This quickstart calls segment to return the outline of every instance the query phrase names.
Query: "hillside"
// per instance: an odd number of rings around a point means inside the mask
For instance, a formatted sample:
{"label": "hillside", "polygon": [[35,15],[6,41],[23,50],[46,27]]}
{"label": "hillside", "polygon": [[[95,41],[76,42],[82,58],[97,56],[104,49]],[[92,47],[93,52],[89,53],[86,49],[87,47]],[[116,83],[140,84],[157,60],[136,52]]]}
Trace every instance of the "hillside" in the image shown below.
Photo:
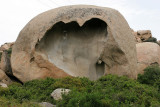
{"label": "hillside", "polygon": [[[139,76],[138,80],[133,80],[126,77],[125,76],[119,77],[115,75],[110,75],[104,76],[99,79],[95,81],[90,81],[89,79],[76,77],[72,78],[69,77],[61,79],[46,78],[46,79],[35,80],[27,82],[22,85],[22,84],[15,83],[9,86],[9,88],[0,88],[0,105],[5,106],[18,106],[31,107],[40,106],[39,103],[42,102],[49,102],[60,107],[125,107],[137,107],[141,106],[148,107],[153,106],[151,107],[156,107],[160,106],[160,68],[157,66],[151,66],[147,68],[146,67],[144,75],[139,75]],[[54,90],[58,88],[64,88],[69,89],[71,90],[68,95],[63,95],[63,99],[57,101],[50,96],[53,90]]]}

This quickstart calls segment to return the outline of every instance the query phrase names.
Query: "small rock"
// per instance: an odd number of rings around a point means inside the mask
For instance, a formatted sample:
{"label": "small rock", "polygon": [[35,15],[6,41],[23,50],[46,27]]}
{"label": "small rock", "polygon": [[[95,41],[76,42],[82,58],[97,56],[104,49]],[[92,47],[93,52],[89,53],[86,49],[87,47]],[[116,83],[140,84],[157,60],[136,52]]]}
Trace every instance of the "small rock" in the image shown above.
{"label": "small rock", "polygon": [[13,47],[14,43],[14,42],[10,43],[6,43],[2,45],[1,44],[0,51],[8,50],[8,49]]}
{"label": "small rock", "polygon": [[43,102],[38,104],[43,107],[55,107],[57,106],[47,102]]}
{"label": "small rock", "polygon": [[151,30],[138,30],[137,32],[131,29],[132,30],[132,34],[133,34],[137,43],[141,43],[149,39],[150,38],[152,38],[152,35]]}
{"label": "small rock", "polygon": [[7,88],[8,87],[7,84],[0,82],[0,86],[4,88]]}
{"label": "small rock", "polygon": [[51,93],[51,95],[55,100],[59,100],[62,99],[62,94],[68,95],[67,94],[72,90],[69,89],[59,88],[55,90]]}
{"label": "small rock", "polygon": [[138,32],[137,30],[137,35],[140,39],[141,38],[142,41],[144,41],[152,37],[151,31],[149,30],[139,30]]}
{"label": "small rock", "polygon": [[12,83],[11,79],[6,75],[4,71],[0,69],[0,82],[7,84],[7,85]]}

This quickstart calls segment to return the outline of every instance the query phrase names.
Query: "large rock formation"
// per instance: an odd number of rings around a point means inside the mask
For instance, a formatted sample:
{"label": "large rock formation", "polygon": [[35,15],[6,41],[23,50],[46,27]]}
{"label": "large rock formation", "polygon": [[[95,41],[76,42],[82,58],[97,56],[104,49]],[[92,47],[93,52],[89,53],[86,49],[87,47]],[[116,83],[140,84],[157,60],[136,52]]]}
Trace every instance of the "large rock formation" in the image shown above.
{"label": "large rock formation", "polygon": [[63,7],[47,11],[39,15],[34,18],[23,28],[18,37],[13,48],[11,57],[12,71],[15,76],[23,82],[34,79],[41,78],[49,77],[58,78],[69,76],[78,76],[82,77],[84,76],[94,80],[100,77],[105,74],[111,74],[126,75],[132,78],[136,78],[136,60],[136,49],[135,44],[134,37],[128,24],[122,15],[117,11],[113,9],[93,6],[79,5],[75,6],[71,6]]}
{"label": "large rock formation", "polygon": [[14,43],[15,42],[10,42],[12,43],[6,43],[2,45],[1,44],[0,51],[0,52],[4,52],[2,51],[7,50],[13,47]]}
{"label": "large rock formation", "polygon": [[138,30],[137,33],[138,37],[143,41],[144,41],[152,37],[152,35],[150,30]]}
{"label": "large rock formation", "polygon": [[137,43],[141,43],[149,39],[150,38],[152,38],[152,34],[150,30],[141,30],[135,31],[131,29]]}
{"label": "large rock formation", "polygon": [[1,60],[0,67],[6,74],[11,75],[12,75],[11,67],[10,58],[9,54],[8,54],[7,50],[4,50],[2,53]]}
{"label": "large rock formation", "polygon": [[160,65],[160,47],[157,43],[147,42],[143,42],[145,43],[140,43],[136,44],[137,51],[138,67],[138,73],[143,74],[144,72],[143,70],[148,66],[153,64],[157,64]]}

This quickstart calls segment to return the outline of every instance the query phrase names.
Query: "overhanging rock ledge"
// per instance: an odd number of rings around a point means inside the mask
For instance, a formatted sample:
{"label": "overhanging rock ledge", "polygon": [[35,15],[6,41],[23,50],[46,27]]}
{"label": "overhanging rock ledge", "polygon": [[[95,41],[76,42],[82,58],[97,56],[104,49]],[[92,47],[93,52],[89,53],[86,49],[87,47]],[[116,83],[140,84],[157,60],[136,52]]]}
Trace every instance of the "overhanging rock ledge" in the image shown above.
{"label": "overhanging rock ledge", "polygon": [[128,24],[122,15],[116,10],[108,8],[102,7],[83,5],[76,5],[74,6],[67,6],[54,9],[43,13],[37,16],[30,21],[21,31],[16,41],[12,51],[11,62],[13,75],[23,82],[35,79],[48,77],[59,78],[70,76],[88,77],[92,80],[95,80],[102,76],[102,75],[109,74],[125,75],[131,78],[136,78],[137,74],[136,73],[137,64],[136,53],[136,48],[133,34]]}

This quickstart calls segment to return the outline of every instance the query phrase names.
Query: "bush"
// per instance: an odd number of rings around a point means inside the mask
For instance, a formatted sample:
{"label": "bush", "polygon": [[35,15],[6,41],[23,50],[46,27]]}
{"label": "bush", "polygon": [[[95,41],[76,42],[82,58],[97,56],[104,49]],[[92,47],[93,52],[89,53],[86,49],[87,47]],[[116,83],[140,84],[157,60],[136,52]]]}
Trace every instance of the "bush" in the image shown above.
{"label": "bush", "polygon": [[56,103],[55,102],[51,97],[50,95],[54,89],[54,87],[52,87],[52,84],[54,84],[55,80],[51,78],[46,78],[45,80],[41,79],[42,80],[35,80],[24,83],[24,85],[21,85],[13,84],[9,86],[9,91],[7,95],[6,93],[6,97],[9,98],[17,99],[19,103],[22,103],[24,99],[25,100],[29,100],[37,102],[48,101],[52,103]]}
{"label": "bush", "polygon": [[73,90],[71,89],[75,89],[79,91],[85,91],[91,88],[94,83],[94,82],[89,80],[89,79],[84,77],[82,78],[76,77],[78,78],[66,77],[68,78],[58,79],[56,81],[52,86],[55,88],[53,89],[60,88],[67,88]]}
{"label": "bush", "polygon": [[157,39],[154,37],[150,37],[152,38],[149,38],[143,42],[152,42],[157,43]]}
{"label": "bush", "polygon": [[39,107],[41,106],[36,103],[28,101],[25,101],[22,103],[21,104],[19,103],[14,99],[10,100],[4,97],[0,97],[0,106],[3,107]]}
{"label": "bush", "polygon": [[[160,94],[157,89],[157,88],[143,84],[140,83],[135,80],[133,80],[123,76],[121,77],[113,75],[108,75],[100,78],[99,80],[95,81],[90,81],[89,79],[85,78],[78,78],[80,77],[73,78],[69,77],[61,79],[55,79],[49,78],[37,80],[30,81],[23,84],[23,85],[19,84],[15,84],[15,83],[9,86],[9,88],[0,88],[0,105],[10,106],[14,105],[19,106],[25,105],[26,106],[31,106],[35,104],[36,105],[37,104],[32,102],[49,102],[58,106],[59,107],[125,107],[123,106],[128,107],[147,106],[145,107],[152,106],[160,106]],[[67,88],[73,90],[67,95],[62,95],[63,99],[58,101],[56,101],[49,95],[51,94],[53,90],[57,89],[58,88]],[[160,82],[156,82],[157,85]]]}
{"label": "bush", "polygon": [[12,48],[9,48],[7,51],[7,52],[9,56],[10,58],[12,53]]}
{"label": "bush", "polygon": [[[19,103],[22,103],[27,100],[27,101],[40,102],[47,102],[54,103],[55,105],[56,101],[50,95],[53,91],[54,90],[58,88],[64,88],[75,89],[79,91],[84,91],[88,88],[85,87],[91,87],[91,86],[93,82],[86,78],[72,78],[66,77],[68,78],[58,79],[49,78],[43,79],[30,81],[23,84],[23,85],[15,83],[9,86],[9,88],[7,89],[0,90],[0,96],[4,96],[8,99],[12,100],[13,99],[17,99],[15,100]],[[2,93],[4,94],[1,94]]]}
{"label": "bush", "polygon": [[101,77],[99,80],[95,81],[92,87],[91,91],[85,91],[81,92],[75,89],[70,92],[69,95],[64,95],[62,100],[60,100],[57,104],[58,106],[69,107],[77,107],[75,106],[84,107],[120,107],[127,106],[125,107],[132,106],[146,106],[160,105],[160,95],[156,89],[157,88],[146,86],[148,85],[143,85],[139,83],[135,80],[128,79],[127,77],[120,77],[112,75],[108,75],[108,76]]}
{"label": "bush", "polygon": [[139,74],[138,77],[138,81],[143,84],[148,84],[148,85],[160,87],[159,83],[160,85],[160,67],[156,65],[152,65],[154,66],[150,66],[145,69],[144,70],[144,74]]}
{"label": "bush", "polygon": [[17,99],[9,98],[6,97],[6,94],[8,97],[9,92],[8,94],[9,90],[8,88],[4,88],[0,87],[0,103],[1,107],[38,107],[40,106],[36,103],[32,102],[28,100],[25,100],[21,103],[19,103]]}

